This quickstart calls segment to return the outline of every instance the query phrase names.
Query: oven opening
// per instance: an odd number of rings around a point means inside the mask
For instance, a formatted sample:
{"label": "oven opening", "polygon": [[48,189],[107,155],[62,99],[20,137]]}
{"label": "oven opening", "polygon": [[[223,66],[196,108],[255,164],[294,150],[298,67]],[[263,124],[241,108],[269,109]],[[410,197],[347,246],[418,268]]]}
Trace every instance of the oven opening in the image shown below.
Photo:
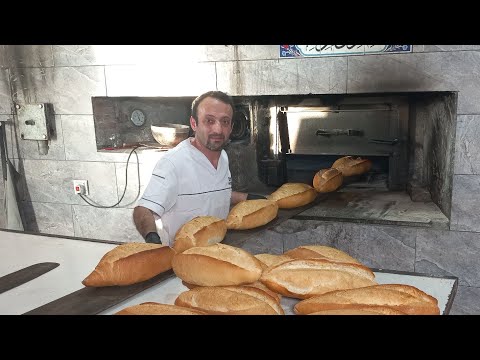
{"label": "oven opening", "polygon": [[362,175],[345,177],[342,186],[334,192],[318,194],[321,198],[318,205],[299,214],[298,218],[306,218],[388,224],[400,224],[448,229],[450,215],[456,123],[456,104],[457,94],[453,92],[430,92],[426,93],[401,93],[334,95],[303,95],[277,96],[257,98],[250,106],[254,122],[253,131],[257,136],[256,150],[259,180],[267,187],[277,187],[287,182],[302,182],[312,185],[314,174],[322,169],[330,168],[336,159],[345,156],[351,156],[369,159],[373,164],[371,170]]}

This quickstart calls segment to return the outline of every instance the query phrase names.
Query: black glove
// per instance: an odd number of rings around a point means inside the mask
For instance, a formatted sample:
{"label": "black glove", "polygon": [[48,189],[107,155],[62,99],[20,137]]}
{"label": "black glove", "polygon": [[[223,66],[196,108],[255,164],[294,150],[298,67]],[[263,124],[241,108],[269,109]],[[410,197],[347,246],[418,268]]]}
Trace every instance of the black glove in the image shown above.
{"label": "black glove", "polygon": [[247,200],[262,199],[266,199],[266,197],[262,195],[248,193],[247,196]]}
{"label": "black glove", "polygon": [[146,243],[150,243],[161,244],[161,240],[159,234],[155,232],[151,232],[147,234],[145,238]]}

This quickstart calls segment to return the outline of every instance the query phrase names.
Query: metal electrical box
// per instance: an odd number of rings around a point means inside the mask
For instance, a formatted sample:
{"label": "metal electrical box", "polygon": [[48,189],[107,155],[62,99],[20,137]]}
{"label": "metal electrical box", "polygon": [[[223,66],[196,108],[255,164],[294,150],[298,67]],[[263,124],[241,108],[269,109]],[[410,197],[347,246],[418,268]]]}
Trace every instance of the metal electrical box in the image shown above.
{"label": "metal electrical box", "polygon": [[25,140],[49,140],[50,138],[49,124],[53,116],[54,116],[51,104],[42,103],[40,104],[16,104],[15,106],[19,124],[20,137]]}

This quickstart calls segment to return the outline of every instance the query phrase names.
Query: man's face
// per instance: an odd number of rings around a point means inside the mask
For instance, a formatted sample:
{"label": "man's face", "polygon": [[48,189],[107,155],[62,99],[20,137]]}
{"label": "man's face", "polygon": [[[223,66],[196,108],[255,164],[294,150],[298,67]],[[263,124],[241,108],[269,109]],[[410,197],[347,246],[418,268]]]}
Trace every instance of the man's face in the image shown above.
{"label": "man's face", "polygon": [[192,116],[190,120],[192,128],[195,132],[195,139],[211,151],[221,151],[228,140],[232,130],[232,124],[233,110],[230,105],[224,103],[214,98],[206,97],[199,105],[197,111],[198,120],[196,123]]}

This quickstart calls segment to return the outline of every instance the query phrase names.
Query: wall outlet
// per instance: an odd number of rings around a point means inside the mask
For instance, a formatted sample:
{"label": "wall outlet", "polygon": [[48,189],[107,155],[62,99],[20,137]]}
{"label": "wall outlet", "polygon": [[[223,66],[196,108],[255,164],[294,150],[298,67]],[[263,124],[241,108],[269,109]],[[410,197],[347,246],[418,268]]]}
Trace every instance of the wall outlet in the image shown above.
{"label": "wall outlet", "polygon": [[88,181],[86,180],[73,180],[73,185],[75,194],[89,195],[88,185]]}

